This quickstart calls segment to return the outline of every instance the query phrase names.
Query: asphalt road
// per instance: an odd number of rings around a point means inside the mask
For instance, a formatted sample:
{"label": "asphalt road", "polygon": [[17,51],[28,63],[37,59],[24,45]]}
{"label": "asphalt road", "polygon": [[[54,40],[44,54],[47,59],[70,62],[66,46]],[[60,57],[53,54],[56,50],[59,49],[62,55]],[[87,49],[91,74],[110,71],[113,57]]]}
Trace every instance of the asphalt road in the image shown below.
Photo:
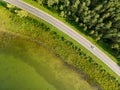
{"label": "asphalt road", "polygon": [[[57,28],[61,31],[63,32],[72,38],[87,49],[96,56],[110,68],[118,75],[120,76],[120,67],[114,62],[105,54],[99,49],[95,46],[89,41],[75,31],[60,21],[56,19],[50,15],[32,6],[28,4],[23,2],[24,1],[18,0],[3,0],[10,3],[24,10],[25,10],[30,13],[46,21],[51,24]],[[91,45],[95,47],[95,49],[91,48]]]}

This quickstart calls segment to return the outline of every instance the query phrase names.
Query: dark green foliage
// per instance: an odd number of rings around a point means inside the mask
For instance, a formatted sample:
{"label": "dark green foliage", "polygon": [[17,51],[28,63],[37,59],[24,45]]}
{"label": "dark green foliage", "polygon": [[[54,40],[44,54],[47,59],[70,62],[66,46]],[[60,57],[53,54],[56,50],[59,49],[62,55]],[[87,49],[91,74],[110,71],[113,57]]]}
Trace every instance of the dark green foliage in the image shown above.
{"label": "dark green foliage", "polygon": [[2,0],[0,0],[0,5],[4,6],[5,7],[8,5]]}

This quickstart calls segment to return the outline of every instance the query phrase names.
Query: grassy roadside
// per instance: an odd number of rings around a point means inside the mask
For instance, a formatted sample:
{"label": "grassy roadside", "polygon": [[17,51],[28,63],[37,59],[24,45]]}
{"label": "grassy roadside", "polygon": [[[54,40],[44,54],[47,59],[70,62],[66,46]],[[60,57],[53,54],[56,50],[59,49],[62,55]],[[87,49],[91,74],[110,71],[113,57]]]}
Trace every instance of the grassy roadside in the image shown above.
{"label": "grassy roadside", "polygon": [[[54,43],[56,42],[51,40],[48,38],[52,38],[48,36],[50,36],[49,33],[45,32],[43,34],[42,30],[43,31],[42,29],[41,31],[39,27],[35,27],[40,25],[38,24],[40,23],[44,23],[41,25],[45,24],[45,27],[43,26],[44,28],[46,27],[50,27],[50,30],[57,32],[59,35],[64,36],[66,36],[64,37],[70,40],[74,42],[73,43],[77,46],[77,43],[69,37],[64,34],[57,29],[55,28],[51,25],[44,21],[40,19],[38,19],[38,18],[34,16],[29,14],[29,15],[31,18],[35,18],[37,19],[32,20],[34,19],[27,18],[21,18],[15,15],[14,14],[14,18],[12,13],[11,15],[10,11],[8,15],[8,11],[3,10],[2,12],[2,9],[0,15],[4,17],[1,18],[1,22],[3,22],[3,26],[7,26],[7,30],[13,30],[14,32],[18,32],[22,34],[24,34],[26,31],[26,34],[29,34],[33,36],[31,37],[36,37],[34,36],[38,35],[36,38],[41,39],[39,40],[43,40],[44,37],[45,43],[46,41],[48,45],[48,43],[50,44],[52,43],[52,45],[54,45],[53,42]],[[79,47],[81,48],[83,52],[85,51],[83,47],[78,44],[78,48]],[[58,46],[61,42],[62,41],[58,40],[57,44]],[[89,55],[89,52],[86,50],[85,54],[86,52],[87,54],[85,55]],[[2,18],[7,18],[5,19],[9,21],[6,23],[6,21]],[[40,22],[38,23],[34,22],[34,20],[36,20]],[[107,71],[110,69],[108,68],[109,69],[104,69]],[[39,36],[38,33],[39,35],[40,33],[40,38],[37,37]],[[14,26],[17,28],[12,27],[10,26]],[[110,73],[110,74],[114,76],[114,75]],[[11,20],[12,17],[12,22]],[[2,13],[3,12],[5,13]],[[7,25],[4,25],[5,24]],[[28,27],[29,26],[31,27]],[[63,44],[64,46],[64,43]],[[95,59],[96,61],[96,58]]]}
{"label": "grassy roadside", "polygon": [[27,3],[28,3],[44,11],[54,17],[58,19],[70,27],[81,35],[83,36],[95,45],[101,50],[115,62],[117,63],[118,61],[115,57],[110,54],[106,48],[104,48],[100,47],[105,45],[100,45],[102,46],[98,45],[98,43],[93,40],[94,39],[89,36],[84,34],[85,33],[79,30],[74,26],[72,25],[63,18],[61,17],[56,13],[52,12],[43,6],[42,6],[31,0],[22,0],[25,1]]}

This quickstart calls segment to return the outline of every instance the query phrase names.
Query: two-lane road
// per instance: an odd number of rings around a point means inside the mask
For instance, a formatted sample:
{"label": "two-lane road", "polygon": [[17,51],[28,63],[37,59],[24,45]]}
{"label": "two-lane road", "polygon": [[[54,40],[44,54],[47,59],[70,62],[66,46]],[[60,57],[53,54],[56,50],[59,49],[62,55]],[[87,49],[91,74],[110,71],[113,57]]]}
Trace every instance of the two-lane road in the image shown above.
{"label": "two-lane road", "polygon": [[[60,21],[56,19],[50,15],[30,5],[20,0],[3,0],[18,7],[24,10],[25,10],[30,13],[46,21],[51,24],[57,28],[61,31],[63,32],[72,38],[80,44],[82,45],[96,56],[110,68],[118,75],[120,76],[120,67],[114,62],[105,54],[99,49],[86,39],[75,31]],[[93,49],[92,50],[91,45],[95,47],[95,49]]]}

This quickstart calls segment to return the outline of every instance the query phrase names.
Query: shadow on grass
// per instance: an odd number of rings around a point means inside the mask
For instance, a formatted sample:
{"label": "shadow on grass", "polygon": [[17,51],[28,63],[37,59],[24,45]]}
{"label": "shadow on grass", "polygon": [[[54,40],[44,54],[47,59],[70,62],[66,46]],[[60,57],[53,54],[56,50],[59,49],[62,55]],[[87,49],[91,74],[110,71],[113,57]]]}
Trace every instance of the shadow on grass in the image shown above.
{"label": "shadow on grass", "polygon": [[5,1],[1,0],[0,1],[0,5],[4,7],[7,7],[7,3]]}

